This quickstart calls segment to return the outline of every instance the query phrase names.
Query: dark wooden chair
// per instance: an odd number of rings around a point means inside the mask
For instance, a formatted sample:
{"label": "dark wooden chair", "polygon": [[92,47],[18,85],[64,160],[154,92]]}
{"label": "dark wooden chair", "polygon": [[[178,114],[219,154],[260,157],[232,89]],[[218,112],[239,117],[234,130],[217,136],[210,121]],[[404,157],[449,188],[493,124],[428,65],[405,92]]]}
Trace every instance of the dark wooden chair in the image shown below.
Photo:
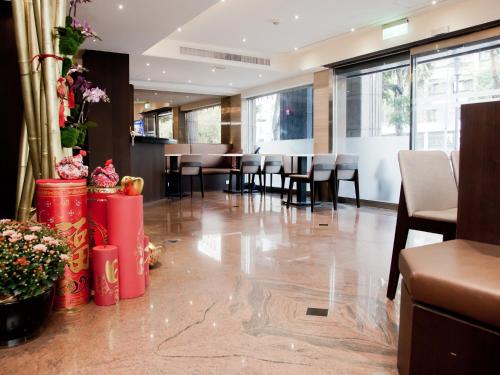
{"label": "dark wooden chair", "polygon": [[198,176],[200,185],[200,190],[203,199],[204,197],[204,183],[203,179],[202,156],[200,155],[191,155],[181,155],[179,169],[177,170],[171,170],[169,174],[169,178],[178,178],[179,192],[179,198],[182,199],[183,195],[183,190],[182,179],[185,175],[190,177],[190,190],[191,198],[193,195],[193,177]]}
{"label": "dark wooden chair", "polygon": [[444,242],[456,238],[456,226],[458,193],[448,156],[443,151],[399,151],[399,161],[402,179],[402,184],[398,209],[396,227],[387,292],[387,298],[394,299],[398,284],[400,274],[398,264],[399,255],[402,249],[406,247],[409,229],[442,234]]}
{"label": "dark wooden chair", "polygon": [[284,191],[284,186],[285,176],[284,169],[283,156],[279,155],[271,155],[265,156],[264,163],[264,167],[262,173],[264,178],[263,193],[266,194],[267,182],[267,175],[270,175],[270,186],[272,190],[272,176],[275,174],[280,175],[281,179],[281,198],[283,197]]}
{"label": "dark wooden chair", "polygon": [[360,205],[359,184],[358,166],[358,162],[359,156],[354,154],[338,154],[336,161],[336,169],[337,191],[338,192],[340,185],[340,181],[348,181],[353,182],[355,186],[356,204],[359,209]]}
{"label": "dark wooden chair", "polygon": [[242,156],[240,168],[236,168],[230,169],[229,180],[229,193],[233,192],[232,189],[232,184],[233,176],[239,178],[241,188],[240,190],[240,194],[244,194],[244,176],[248,175],[249,179],[250,193],[254,192],[253,191],[253,184],[255,177],[255,175],[259,175],[259,179],[262,186],[263,179],[262,181],[261,159],[261,155],[255,154],[246,154]]}
{"label": "dark wooden chair", "polygon": [[328,182],[331,190],[333,201],[334,210],[337,210],[337,189],[335,165],[335,155],[329,154],[323,155],[314,155],[311,169],[308,175],[291,174],[289,175],[290,181],[288,191],[287,207],[289,207],[292,199],[293,188],[295,183],[308,183],[310,186],[310,193],[311,211],[314,211],[316,192],[320,189],[316,189],[318,183],[323,182]]}

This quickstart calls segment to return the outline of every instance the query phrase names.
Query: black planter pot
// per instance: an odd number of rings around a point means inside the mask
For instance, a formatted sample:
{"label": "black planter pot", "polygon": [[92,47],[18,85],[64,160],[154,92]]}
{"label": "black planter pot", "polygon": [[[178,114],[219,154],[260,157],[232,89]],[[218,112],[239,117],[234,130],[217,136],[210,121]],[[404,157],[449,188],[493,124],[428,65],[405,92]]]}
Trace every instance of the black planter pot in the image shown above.
{"label": "black planter pot", "polygon": [[12,347],[26,342],[38,336],[51,311],[54,297],[54,287],[37,296],[18,301],[0,304],[0,347]]}

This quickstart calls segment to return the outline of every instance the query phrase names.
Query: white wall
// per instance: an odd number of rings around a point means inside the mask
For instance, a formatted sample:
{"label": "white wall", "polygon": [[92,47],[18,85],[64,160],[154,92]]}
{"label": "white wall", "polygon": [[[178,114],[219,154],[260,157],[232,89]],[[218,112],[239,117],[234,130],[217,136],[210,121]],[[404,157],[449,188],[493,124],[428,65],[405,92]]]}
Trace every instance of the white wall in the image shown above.
{"label": "white wall", "polygon": [[[288,62],[290,68],[299,71],[307,71],[318,68],[331,63],[377,51],[431,37],[436,30],[449,27],[450,32],[497,20],[500,16],[500,0],[465,0],[456,2],[444,2],[426,10],[409,18],[409,33],[404,36],[382,41],[382,25],[376,25],[314,44],[296,53],[294,59]],[[284,56],[282,60],[290,60],[290,56]]]}

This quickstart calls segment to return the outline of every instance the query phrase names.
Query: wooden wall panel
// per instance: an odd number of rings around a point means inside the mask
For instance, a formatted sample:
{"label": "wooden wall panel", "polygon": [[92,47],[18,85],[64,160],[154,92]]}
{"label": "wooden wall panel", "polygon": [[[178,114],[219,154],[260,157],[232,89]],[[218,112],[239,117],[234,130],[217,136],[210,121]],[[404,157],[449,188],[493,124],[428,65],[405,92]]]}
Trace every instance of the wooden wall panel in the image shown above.
{"label": "wooden wall panel", "polygon": [[314,74],[314,147],[314,153],[327,153],[332,151],[332,136],[331,132],[332,126],[332,103],[331,101],[333,89],[332,83],[333,79],[332,72],[329,68]]}
{"label": "wooden wall panel", "polygon": [[11,2],[0,1],[0,59],[1,63],[0,76],[0,112],[2,115],[0,153],[0,157],[2,169],[2,176],[0,208],[0,218],[13,218],[15,215],[18,155],[19,151],[19,145],[23,114],[23,101],[22,96],[17,52],[11,6]]}
{"label": "wooden wall panel", "polygon": [[458,208],[457,237],[460,238],[500,245],[500,111],[500,101],[465,105],[461,106],[461,131],[459,197]]}
{"label": "wooden wall panel", "polygon": [[133,93],[129,84],[129,54],[123,54],[99,51],[87,50],[83,56],[83,65],[89,70],[88,79],[101,88],[105,89],[111,100],[111,103],[100,103],[92,107],[89,115],[89,119],[98,123],[98,127],[89,131],[88,139],[89,155],[89,170],[103,164],[106,159],[113,158],[117,172],[121,175],[130,175],[131,171],[130,144],[130,137],[129,130],[133,123]]}

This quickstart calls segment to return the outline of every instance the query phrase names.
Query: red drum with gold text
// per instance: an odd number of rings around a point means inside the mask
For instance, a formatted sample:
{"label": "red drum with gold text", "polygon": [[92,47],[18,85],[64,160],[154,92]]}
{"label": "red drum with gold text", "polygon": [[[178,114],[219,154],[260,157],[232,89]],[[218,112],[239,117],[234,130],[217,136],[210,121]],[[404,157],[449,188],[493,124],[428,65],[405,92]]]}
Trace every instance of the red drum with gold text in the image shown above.
{"label": "red drum with gold text", "polygon": [[36,204],[38,221],[58,230],[64,234],[72,248],[69,263],[65,269],[64,276],[58,281],[54,305],[57,308],[71,308],[88,303],[90,294],[89,281],[89,255],[87,209],[87,188],[85,179],[71,180],[64,180],[49,179],[36,181]]}
{"label": "red drum with gold text", "polygon": [[117,193],[119,189],[118,187],[105,188],[101,187],[95,187],[88,187],[87,204],[87,214],[89,226],[89,237],[90,249],[96,246],[107,245],[108,243],[108,234],[107,211],[107,197]]}

